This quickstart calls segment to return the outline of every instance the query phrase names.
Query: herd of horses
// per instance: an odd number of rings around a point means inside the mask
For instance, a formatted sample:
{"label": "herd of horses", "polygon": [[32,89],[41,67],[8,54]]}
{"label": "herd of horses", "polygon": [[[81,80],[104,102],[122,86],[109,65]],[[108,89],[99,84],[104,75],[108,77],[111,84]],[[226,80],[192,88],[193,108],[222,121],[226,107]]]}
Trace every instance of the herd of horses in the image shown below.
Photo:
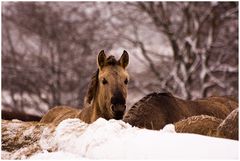
{"label": "herd of horses", "polygon": [[40,122],[58,124],[63,120],[69,118],[78,118],[87,123],[91,123],[101,117],[107,120],[111,119],[122,120],[136,127],[158,130],[163,128],[167,124],[174,123],[192,116],[205,115],[212,116],[221,119],[226,118],[234,109],[238,108],[238,102],[235,98],[226,96],[210,97],[191,101],[183,100],[174,96],[170,93],[152,93],[146,96],[136,103],[126,112],[127,86],[129,80],[129,76],[126,70],[126,68],[129,62],[129,56],[125,49],[119,60],[116,60],[114,56],[107,57],[103,50],[98,54],[97,61],[98,68],[91,79],[91,80],[84,102],[84,108],[81,110],[65,106],[60,106],[52,108],[43,116]]}

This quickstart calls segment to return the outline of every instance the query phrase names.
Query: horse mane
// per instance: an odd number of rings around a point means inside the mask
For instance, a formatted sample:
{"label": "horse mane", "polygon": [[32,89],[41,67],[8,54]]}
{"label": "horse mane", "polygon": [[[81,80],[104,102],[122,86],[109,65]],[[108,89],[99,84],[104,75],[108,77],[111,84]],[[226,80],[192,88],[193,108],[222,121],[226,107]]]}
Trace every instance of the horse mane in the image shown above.
{"label": "horse mane", "polygon": [[153,92],[145,96],[133,105],[130,110],[136,108],[137,108],[142,105],[144,104],[148,104],[150,100],[150,104],[151,103],[151,99],[155,97],[156,98],[163,96],[172,97],[174,98],[172,94],[168,92],[164,92],[156,93],[158,92]]}
{"label": "horse mane", "polygon": [[90,104],[93,99],[94,97],[95,99],[95,95],[98,87],[98,81],[99,69],[96,69],[98,70],[94,73],[88,86],[88,88],[85,98],[85,102],[83,103],[87,103]]}
{"label": "horse mane", "polygon": [[[92,104],[91,103],[94,98],[95,98],[98,87],[98,81],[99,69],[97,69],[97,70],[93,75],[89,84],[87,92],[85,97],[85,101],[84,103]],[[108,57],[105,61],[104,66],[110,66],[108,65],[114,66],[119,64],[117,60],[116,60],[114,56],[113,57],[112,55]]]}

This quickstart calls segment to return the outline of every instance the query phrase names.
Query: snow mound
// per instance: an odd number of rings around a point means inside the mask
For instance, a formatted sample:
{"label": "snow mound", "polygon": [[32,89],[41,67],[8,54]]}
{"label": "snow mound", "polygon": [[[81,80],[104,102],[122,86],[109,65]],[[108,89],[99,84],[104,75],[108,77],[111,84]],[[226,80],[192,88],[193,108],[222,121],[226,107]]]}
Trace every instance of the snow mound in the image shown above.
{"label": "snow mound", "polygon": [[[87,124],[78,119],[68,119],[61,122],[56,129],[55,133],[55,137],[51,139],[51,142],[44,141],[45,137],[42,138],[41,144],[42,148],[54,146],[52,149],[57,149],[56,152],[49,152],[39,153],[32,156],[31,159],[44,159],[48,158],[57,159],[61,159],[65,158],[70,159],[116,159],[238,159],[238,141],[204,136],[193,134],[182,134],[176,133],[172,124],[165,126],[162,130],[158,131],[136,128],[122,121],[112,120],[107,121],[107,120],[100,118],[91,124]],[[47,146],[48,142],[51,144]]]}
{"label": "snow mound", "polygon": [[77,159],[85,160],[83,159],[87,160],[86,159],[78,155],[66,152],[59,151],[55,152],[50,152],[52,153],[45,151],[43,153],[39,153],[32,156],[31,159],[38,160],[46,159],[47,160],[52,159],[56,160],[54,159],[59,160],[79,160]]}

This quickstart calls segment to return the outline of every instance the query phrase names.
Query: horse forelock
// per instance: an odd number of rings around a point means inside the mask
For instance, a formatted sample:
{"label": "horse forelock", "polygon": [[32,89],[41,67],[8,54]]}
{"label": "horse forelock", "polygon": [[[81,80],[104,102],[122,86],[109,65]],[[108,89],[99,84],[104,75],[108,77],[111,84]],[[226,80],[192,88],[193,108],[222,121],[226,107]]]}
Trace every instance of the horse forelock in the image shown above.
{"label": "horse forelock", "polygon": [[91,81],[88,87],[87,93],[85,97],[86,102],[87,102],[89,105],[94,98],[95,98],[98,87],[98,81],[99,69],[97,69],[97,70],[93,75],[91,79]]}
{"label": "horse forelock", "polygon": [[116,60],[114,56],[110,55],[112,56],[110,56],[106,59],[105,66],[112,65],[113,66],[118,65],[118,61]]}

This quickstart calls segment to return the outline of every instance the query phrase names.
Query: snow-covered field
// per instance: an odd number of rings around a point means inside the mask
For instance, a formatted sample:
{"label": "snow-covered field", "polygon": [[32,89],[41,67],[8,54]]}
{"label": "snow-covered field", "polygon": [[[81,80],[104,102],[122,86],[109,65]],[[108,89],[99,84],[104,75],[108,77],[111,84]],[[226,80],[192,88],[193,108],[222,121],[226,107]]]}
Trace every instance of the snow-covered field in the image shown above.
{"label": "snow-covered field", "polygon": [[[89,159],[183,159],[238,159],[238,141],[204,136],[193,134],[180,134],[175,132],[173,125],[167,125],[161,131],[156,131],[137,128],[123,122],[114,120],[107,121],[101,118],[91,124],[87,124],[77,119],[68,119],[60,123],[57,128],[55,133],[55,137],[46,139],[44,136],[40,142],[42,149],[45,149],[44,152],[34,154],[29,159],[82,159],[80,160]],[[54,152],[48,152],[47,149],[55,147],[58,150]]]}

